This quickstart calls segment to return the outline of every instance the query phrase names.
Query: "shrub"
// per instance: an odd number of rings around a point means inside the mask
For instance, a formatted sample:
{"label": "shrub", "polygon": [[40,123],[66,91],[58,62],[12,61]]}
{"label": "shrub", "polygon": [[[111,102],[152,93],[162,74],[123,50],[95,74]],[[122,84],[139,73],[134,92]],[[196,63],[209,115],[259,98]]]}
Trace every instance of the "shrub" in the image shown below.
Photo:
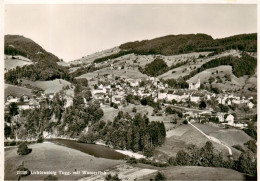
{"label": "shrub", "polygon": [[30,153],[31,153],[32,149],[29,149],[26,142],[24,142],[20,144],[17,151],[18,155],[26,155]]}
{"label": "shrub", "polygon": [[166,179],[166,177],[160,172],[159,171],[155,177],[155,181],[165,181]]}
{"label": "shrub", "polygon": [[127,163],[132,164],[137,164],[137,160],[133,157],[131,157],[127,159]]}
{"label": "shrub", "polygon": [[133,107],[132,112],[136,113],[137,111],[136,107]]}
{"label": "shrub", "polygon": [[185,120],[184,119],[183,124],[188,124],[188,122],[189,121]]}
{"label": "shrub", "polygon": [[110,174],[106,176],[105,179],[107,181],[121,181],[121,178],[120,180],[117,174],[116,174],[113,176]]}
{"label": "shrub", "polygon": [[242,152],[246,152],[245,151],[242,147],[241,145],[233,145],[232,147]]}

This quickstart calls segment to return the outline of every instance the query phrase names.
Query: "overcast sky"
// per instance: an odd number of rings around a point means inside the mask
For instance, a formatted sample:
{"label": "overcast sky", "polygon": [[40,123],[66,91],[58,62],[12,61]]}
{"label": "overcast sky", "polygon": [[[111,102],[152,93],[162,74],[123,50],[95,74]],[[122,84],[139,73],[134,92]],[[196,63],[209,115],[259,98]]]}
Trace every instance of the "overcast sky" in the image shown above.
{"label": "overcast sky", "polygon": [[219,38],[244,33],[252,33],[257,31],[257,9],[256,5],[5,5],[5,34],[18,34],[30,38],[47,50],[58,56],[66,61],[70,61],[92,53],[117,46],[125,42],[148,39],[171,34],[205,33],[210,35],[214,38]]}

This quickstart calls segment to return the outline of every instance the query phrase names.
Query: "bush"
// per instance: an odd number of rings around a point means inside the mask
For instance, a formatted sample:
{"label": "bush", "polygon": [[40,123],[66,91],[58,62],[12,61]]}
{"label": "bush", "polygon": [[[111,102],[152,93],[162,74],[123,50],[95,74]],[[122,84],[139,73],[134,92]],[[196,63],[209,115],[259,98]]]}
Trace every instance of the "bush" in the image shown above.
{"label": "bush", "polygon": [[188,122],[189,121],[185,120],[184,119],[183,124],[188,124]]}
{"label": "bush", "polygon": [[241,145],[233,145],[232,147],[242,152],[246,152],[245,151],[242,147]]}
{"label": "bush", "polygon": [[137,111],[136,107],[133,107],[132,112],[136,113]]}
{"label": "bush", "polygon": [[155,181],[165,181],[166,179],[166,177],[160,172],[159,171],[155,177]]}
{"label": "bush", "polygon": [[243,145],[247,145],[248,149],[252,151],[254,153],[258,152],[257,151],[257,147],[256,142],[255,140],[250,140]]}
{"label": "bush", "polygon": [[110,174],[106,176],[105,179],[107,181],[121,181],[121,178],[120,180],[117,174],[116,174],[113,176]]}
{"label": "bush", "polygon": [[37,143],[43,143],[44,140],[42,136],[40,136],[37,141]]}
{"label": "bush", "polygon": [[29,149],[26,142],[24,142],[20,144],[17,151],[18,155],[26,155],[30,153],[31,153],[32,149]]}
{"label": "bush", "polygon": [[132,164],[137,164],[137,160],[133,157],[131,157],[127,159],[127,163]]}

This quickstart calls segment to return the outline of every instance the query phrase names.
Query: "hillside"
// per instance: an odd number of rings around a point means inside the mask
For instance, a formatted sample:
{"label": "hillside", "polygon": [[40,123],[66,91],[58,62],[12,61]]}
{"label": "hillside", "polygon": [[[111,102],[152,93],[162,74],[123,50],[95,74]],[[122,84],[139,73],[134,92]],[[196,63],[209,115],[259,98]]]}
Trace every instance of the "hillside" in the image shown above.
{"label": "hillside", "polygon": [[23,36],[17,35],[5,35],[4,42],[4,44],[5,54],[10,55],[21,55],[30,59],[35,62],[44,61],[52,61],[57,62],[61,61],[58,57],[49,52],[48,52],[42,48],[42,47],[32,40]]}
{"label": "hillside", "polygon": [[123,50],[130,50],[136,53],[141,54],[154,54],[171,55],[183,53],[197,52],[208,51],[216,51],[218,52],[230,49],[237,49],[243,51],[255,52],[257,48],[257,37],[256,33],[254,34],[246,34],[238,35],[220,39],[214,39],[210,36],[205,34],[199,34],[177,35],[170,35],[149,40],[138,41],[134,42],[130,42],[120,45],[119,48]]}
{"label": "hillside", "polygon": [[[6,70],[10,70],[5,73],[5,81],[11,84],[18,85],[18,80],[22,78],[26,78],[26,79],[34,81],[39,80],[53,80],[58,78],[68,80],[70,80],[70,77],[68,73],[68,69],[58,65],[57,62],[61,61],[58,57],[48,52],[35,42],[28,38],[22,36],[16,35],[5,35],[5,55],[13,55],[5,61],[7,66]],[[19,58],[23,57],[23,63]],[[25,60],[31,60],[26,62]]]}
{"label": "hillside", "polygon": [[16,68],[17,66],[21,67],[25,65],[29,65],[33,63],[31,60],[24,57],[20,55],[16,56],[11,56],[5,55],[4,61],[5,63],[4,62],[5,66],[5,72],[12,69]]}

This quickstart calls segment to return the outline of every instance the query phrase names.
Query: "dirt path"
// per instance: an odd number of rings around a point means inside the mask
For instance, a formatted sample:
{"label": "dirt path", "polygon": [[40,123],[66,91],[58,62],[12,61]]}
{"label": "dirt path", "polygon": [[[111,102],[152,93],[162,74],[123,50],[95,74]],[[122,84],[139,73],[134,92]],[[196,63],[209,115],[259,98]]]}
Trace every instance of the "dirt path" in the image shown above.
{"label": "dirt path", "polygon": [[196,129],[202,134],[208,138],[208,139],[221,145],[227,148],[229,152],[229,155],[233,156],[232,155],[232,151],[230,147],[226,145],[216,138],[211,136],[209,136],[202,131],[197,127],[188,121],[188,123]]}

